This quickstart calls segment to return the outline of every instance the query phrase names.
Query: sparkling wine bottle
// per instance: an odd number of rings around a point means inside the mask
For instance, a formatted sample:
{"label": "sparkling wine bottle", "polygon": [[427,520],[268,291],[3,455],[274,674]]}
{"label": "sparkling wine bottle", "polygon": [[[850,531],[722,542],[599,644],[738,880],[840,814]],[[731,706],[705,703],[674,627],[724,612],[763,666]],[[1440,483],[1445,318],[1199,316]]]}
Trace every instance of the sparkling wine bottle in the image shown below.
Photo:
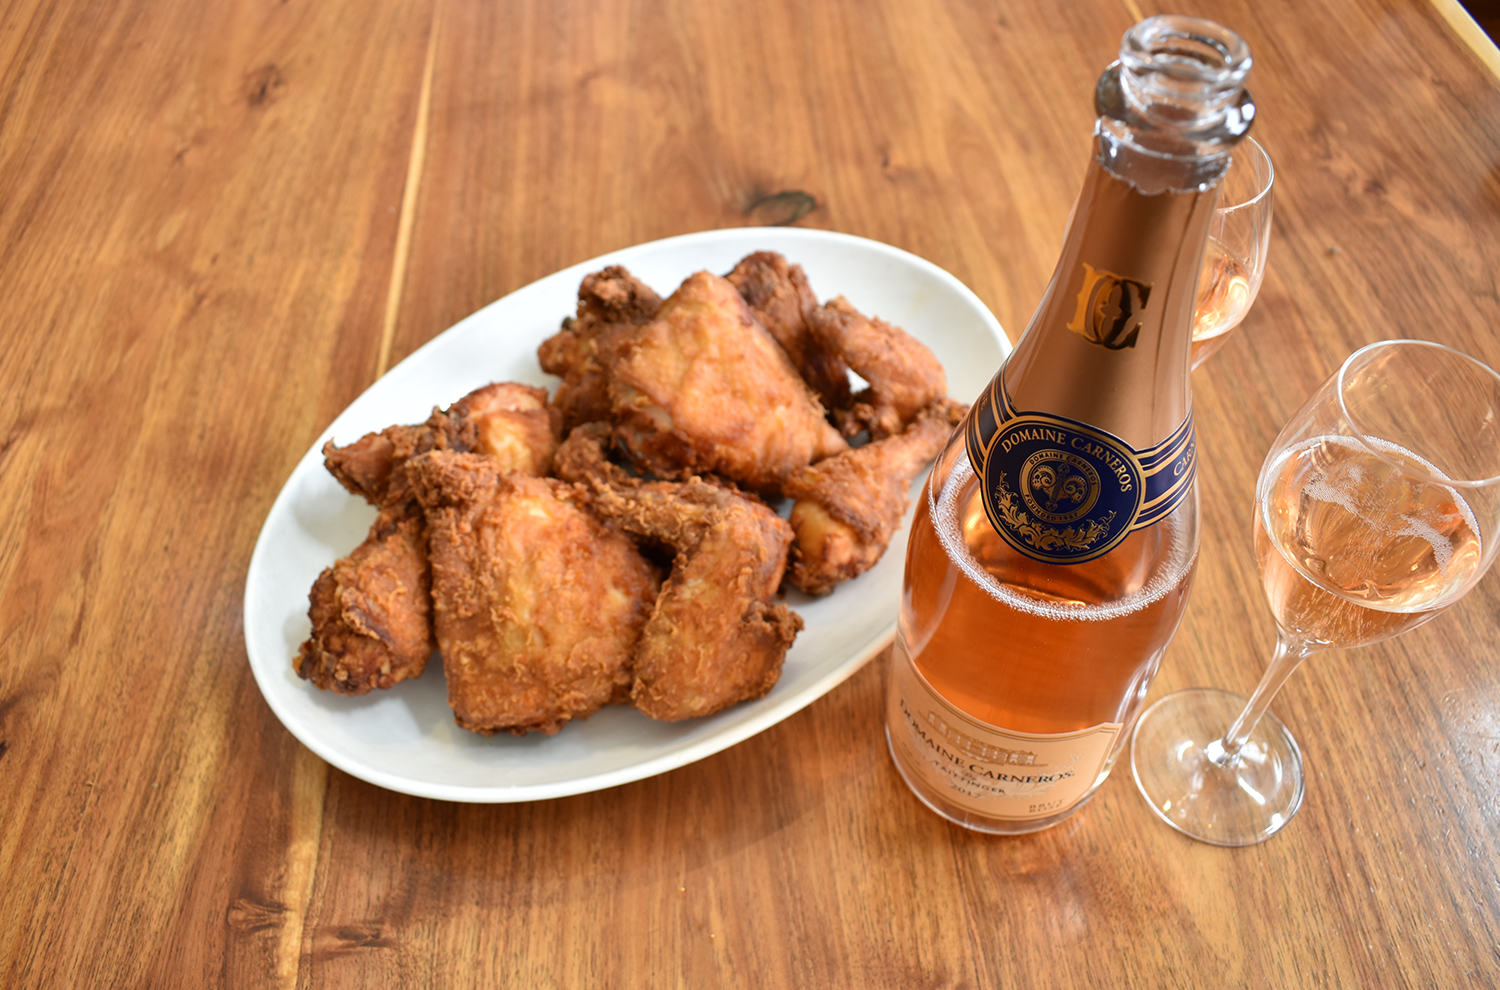
{"label": "sparkling wine bottle", "polygon": [[1196,562],[1198,523],[1189,365],[1196,290],[1218,187],[1234,145],[1247,131],[1255,109],[1244,86],[1252,62],[1245,42],[1217,23],[1163,15],[1142,21],[1124,35],[1120,59],[1105,71],[1097,88],[1094,153],[1050,284],[1016,349],[978,399],[936,463],[920,498],[907,550],[905,583],[888,693],[886,728],[893,761],[914,792],[937,813],[973,829],[1001,833],[1029,832],[1055,824],[1087,800],[1108,775],[1185,608]]}

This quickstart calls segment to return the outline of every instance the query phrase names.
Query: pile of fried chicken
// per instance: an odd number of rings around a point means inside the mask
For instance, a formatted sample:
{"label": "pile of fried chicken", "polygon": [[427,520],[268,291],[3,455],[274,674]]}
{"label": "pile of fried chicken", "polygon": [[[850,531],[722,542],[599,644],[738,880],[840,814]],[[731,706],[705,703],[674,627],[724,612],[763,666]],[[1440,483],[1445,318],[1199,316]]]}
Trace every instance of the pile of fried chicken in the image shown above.
{"label": "pile of fried chicken", "polygon": [[[707,715],[771,690],[803,620],[777,599],[784,583],[820,596],[877,562],[906,510],[911,482],[941,448],[965,409],[947,399],[944,371],[928,349],[897,327],[862,315],[841,297],[819,305],[801,268],[776,253],[760,252],[744,258],[727,277],[694,273],[666,301],[619,265],[588,275],[579,288],[577,314],[539,348],[541,369],[562,379],[555,393],[513,382],[485,385],[418,425],[394,425],[342,447],[325,444],[325,466],[344,486],[380,510],[364,543],[321,573],[310,592],[312,632],[293,661],[297,673],[320,688],[354,696],[419,676],[437,649],[457,724],[474,732],[549,733],[610,703],[629,703],[650,717],[669,721]],[[770,507],[792,499],[788,522]],[[850,368],[869,385],[853,392]]]}

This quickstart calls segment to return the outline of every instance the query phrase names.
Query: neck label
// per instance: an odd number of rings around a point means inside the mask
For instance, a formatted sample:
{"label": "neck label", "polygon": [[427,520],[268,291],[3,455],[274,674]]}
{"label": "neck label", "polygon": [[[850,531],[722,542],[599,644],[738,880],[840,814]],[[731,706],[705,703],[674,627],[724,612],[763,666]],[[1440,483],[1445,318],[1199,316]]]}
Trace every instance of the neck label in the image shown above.
{"label": "neck label", "polygon": [[1064,417],[1015,410],[1004,387],[1002,374],[997,374],[969,413],[965,440],[970,461],[984,486],[984,505],[989,521],[1002,538],[1017,551],[1039,561],[1068,564],[1089,561],[1108,553],[1133,531],[1151,526],[1169,514],[1189,491],[1196,469],[1194,430],[1191,412],[1171,436],[1152,448],[1137,451],[1113,434]]}

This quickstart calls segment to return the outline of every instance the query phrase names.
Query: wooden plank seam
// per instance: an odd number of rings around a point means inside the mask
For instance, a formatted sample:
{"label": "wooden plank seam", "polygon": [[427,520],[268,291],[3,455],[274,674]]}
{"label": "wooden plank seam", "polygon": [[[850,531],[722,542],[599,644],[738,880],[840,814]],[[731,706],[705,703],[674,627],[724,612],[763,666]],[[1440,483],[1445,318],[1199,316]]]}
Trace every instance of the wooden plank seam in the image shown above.
{"label": "wooden plank seam", "polygon": [[438,18],[434,12],[425,64],[404,189],[386,307],[382,327],[375,379],[379,379],[388,370],[396,323],[398,318],[408,261],[416,205],[422,177],[438,35]]}

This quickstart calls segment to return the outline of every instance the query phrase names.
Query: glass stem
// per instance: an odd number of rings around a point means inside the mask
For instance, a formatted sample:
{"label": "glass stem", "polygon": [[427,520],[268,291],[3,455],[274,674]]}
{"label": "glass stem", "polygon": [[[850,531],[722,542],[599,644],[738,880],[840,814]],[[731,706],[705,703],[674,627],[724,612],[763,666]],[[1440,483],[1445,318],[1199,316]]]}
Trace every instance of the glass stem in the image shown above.
{"label": "glass stem", "polygon": [[1240,752],[1272,700],[1287,679],[1314,650],[1303,644],[1293,645],[1279,629],[1276,649],[1258,686],[1244,709],[1222,738],[1207,747],[1207,753],[1214,763],[1226,768],[1232,767],[1238,762]]}

